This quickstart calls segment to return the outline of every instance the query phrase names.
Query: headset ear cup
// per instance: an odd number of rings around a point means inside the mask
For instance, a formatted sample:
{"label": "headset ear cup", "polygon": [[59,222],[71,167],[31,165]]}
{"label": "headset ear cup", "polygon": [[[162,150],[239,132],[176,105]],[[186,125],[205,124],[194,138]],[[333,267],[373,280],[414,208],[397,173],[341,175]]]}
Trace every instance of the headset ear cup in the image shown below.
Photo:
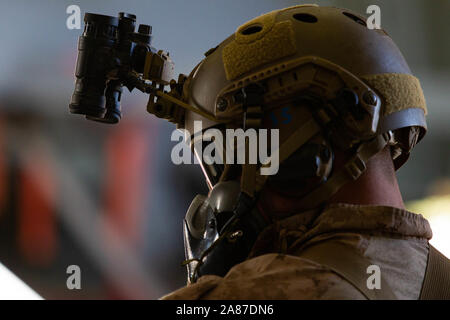
{"label": "headset ear cup", "polygon": [[324,140],[320,139],[322,141],[311,141],[300,148],[280,164],[279,170],[277,174],[269,177],[267,182],[268,187],[279,193],[289,196],[301,196],[305,195],[315,188],[327,181],[332,169],[332,165],[334,157],[331,146]]}

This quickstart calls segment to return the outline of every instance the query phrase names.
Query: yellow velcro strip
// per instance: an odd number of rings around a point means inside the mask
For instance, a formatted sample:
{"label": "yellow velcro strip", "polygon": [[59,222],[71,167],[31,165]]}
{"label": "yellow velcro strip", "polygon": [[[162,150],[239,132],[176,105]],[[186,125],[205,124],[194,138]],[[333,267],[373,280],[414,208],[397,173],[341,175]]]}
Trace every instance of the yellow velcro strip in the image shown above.
{"label": "yellow velcro strip", "polygon": [[366,75],[359,77],[364,81],[373,89],[377,91],[384,100],[384,106],[382,112],[384,116],[399,111],[410,108],[422,108],[426,116],[427,110],[425,98],[419,81],[416,77],[408,74],[387,73],[385,74]]}
{"label": "yellow velcro strip", "polygon": [[[272,28],[265,27],[260,31],[263,35],[259,38],[258,32],[247,36],[236,31],[235,39],[226,45],[222,52],[222,56],[227,79],[232,80],[245,73],[259,66],[292,54],[296,52],[296,47],[293,28],[290,21],[285,21],[274,24]],[[249,37],[247,42],[244,37]],[[262,23],[260,18],[258,23]],[[269,23],[270,18],[267,18]],[[241,30],[241,26],[238,30]]]}
{"label": "yellow velcro strip", "polygon": [[[278,11],[273,11],[255,18],[249,21],[238,27],[235,33],[235,41],[242,44],[249,43],[262,38],[265,34],[271,30],[275,22],[275,17]],[[258,26],[262,28],[261,31],[247,35],[242,33],[243,31],[252,26]]]}
{"label": "yellow velcro strip", "polygon": [[[266,13],[246,22],[242,25],[238,27],[235,33],[235,40],[239,43],[248,43],[261,38],[269,31],[270,31],[274,24],[276,16],[280,13],[288,10],[295,9],[302,7],[319,7],[315,4],[303,4],[289,7],[282,9],[274,10],[270,12]],[[242,34],[242,31],[246,29],[251,26],[259,26],[263,28],[260,32],[248,35]]]}

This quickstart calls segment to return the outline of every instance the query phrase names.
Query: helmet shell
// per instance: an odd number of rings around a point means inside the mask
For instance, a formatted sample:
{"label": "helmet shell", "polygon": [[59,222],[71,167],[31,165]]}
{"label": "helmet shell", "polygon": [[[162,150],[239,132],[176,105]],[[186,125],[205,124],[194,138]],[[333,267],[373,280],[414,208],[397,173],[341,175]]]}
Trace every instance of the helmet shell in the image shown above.
{"label": "helmet shell", "polygon": [[[384,74],[396,74],[411,75],[411,71],[401,52],[384,30],[367,28],[365,18],[349,10],[332,7],[321,7],[314,5],[300,5],[270,12],[241,25],[234,33],[215,48],[208,51],[206,58],[199,63],[191,73],[184,88],[184,98],[193,106],[214,115],[216,111],[217,98],[221,91],[232,83],[269,66],[308,56],[316,56],[327,60],[348,71],[360,79],[369,76]],[[383,112],[378,125],[380,133],[405,128],[415,127],[414,136],[403,133],[396,136],[408,140],[402,144],[404,156],[396,165],[397,168],[405,161],[410,150],[423,136],[426,130],[425,109],[412,105],[398,111],[389,113]],[[185,118],[185,128],[193,135],[193,121],[203,120],[203,129],[216,125],[217,123],[192,112],[187,112]],[[419,84],[420,96],[422,94]]]}

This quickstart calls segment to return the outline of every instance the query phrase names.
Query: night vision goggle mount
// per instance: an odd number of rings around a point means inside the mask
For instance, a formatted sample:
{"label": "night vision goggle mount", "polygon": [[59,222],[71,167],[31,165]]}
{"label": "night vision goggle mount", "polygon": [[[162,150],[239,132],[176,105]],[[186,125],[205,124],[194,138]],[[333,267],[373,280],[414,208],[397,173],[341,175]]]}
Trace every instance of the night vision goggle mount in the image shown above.
{"label": "night vision goggle mount", "polygon": [[[173,80],[174,65],[168,52],[151,47],[152,30],[151,26],[141,24],[135,33],[136,15],[121,13],[116,17],[87,13],[84,18],[85,24],[84,33],[79,37],[75,89],[69,107],[71,113],[85,115],[87,119],[106,123],[117,123],[121,118],[121,108],[120,103],[123,85],[131,91],[135,88],[150,95],[147,110],[156,116],[178,124],[183,123],[184,119],[184,108],[198,112],[180,100],[183,86],[186,76],[180,74],[177,81]],[[170,86],[170,92],[163,91],[166,85]]]}

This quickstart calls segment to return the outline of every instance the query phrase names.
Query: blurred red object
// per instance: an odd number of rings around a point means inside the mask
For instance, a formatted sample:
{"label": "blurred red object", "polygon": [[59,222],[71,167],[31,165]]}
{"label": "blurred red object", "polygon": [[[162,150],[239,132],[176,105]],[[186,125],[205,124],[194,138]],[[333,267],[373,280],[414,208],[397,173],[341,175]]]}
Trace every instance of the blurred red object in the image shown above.
{"label": "blurred red object", "polygon": [[45,154],[34,151],[31,161],[22,162],[19,175],[18,196],[18,242],[20,251],[22,255],[30,264],[44,267],[52,264],[56,251],[56,223],[55,219],[56,193],[57,188],[54,173]]}

